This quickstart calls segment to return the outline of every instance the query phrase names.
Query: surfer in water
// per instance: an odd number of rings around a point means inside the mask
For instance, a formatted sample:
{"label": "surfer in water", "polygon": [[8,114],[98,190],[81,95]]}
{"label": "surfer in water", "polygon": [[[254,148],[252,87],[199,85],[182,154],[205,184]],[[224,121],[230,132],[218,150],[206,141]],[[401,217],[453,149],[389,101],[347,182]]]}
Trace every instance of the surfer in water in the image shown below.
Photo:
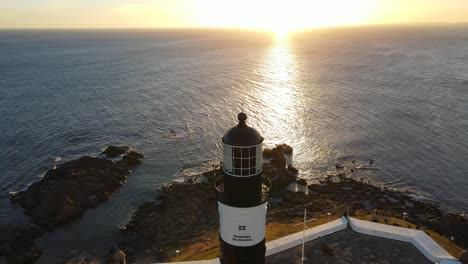
{"label": "surfer in water", "polygon": [[188,132],[180,130],[170,129],[170,134],[169,132],[166,136],[173,139],[178,139],[187,137],[188,133]]}

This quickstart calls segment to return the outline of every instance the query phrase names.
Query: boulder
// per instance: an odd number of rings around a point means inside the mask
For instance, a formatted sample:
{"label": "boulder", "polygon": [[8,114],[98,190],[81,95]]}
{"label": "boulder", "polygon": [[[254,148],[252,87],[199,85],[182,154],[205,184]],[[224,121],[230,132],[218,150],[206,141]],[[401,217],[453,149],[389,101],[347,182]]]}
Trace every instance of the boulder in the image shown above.
{"label": "boulder", "polygon": [[[285,168],[287,164],[285,155],[291,155],[293,150],[291,149],[293,148],[288,145],[284,144],[277,144],[275,148],[271,149],[264,149],[263,152],[263,157],[267,159],[271,159],[269,163],[274,167],[280,169],[281,169]],[[291,171],[297,170],[295,168],[291,167]]]}
{"label": "boulder", "polygon": [[125,153],[130,149],[128,146],[108,146],[103,152],[103,154],[107,157],[111,158],[115,158],[120,156]]}
{"label": "boulder", "polygon": [[140,159],[140,160],[144,158],[144,154],[140,152],[135,151],[131,151],[126,155],[132,157],[136,159]]}
{"label": "boulder", "polygon": [[273,151],[270,149],[264,149],[263,152],[263,157],[267,159],[269,159],[273,157]]}
{"label": "boulder", "polygon": [[291,165],[288,165],[287,167],[287,171],[288,171],[296,175],[298,174],[298,169],[297,169]]}
{"label": "boulder", "polygon": [[278,156],[280,157],[276,157],[271,160],[270,163],[273,167],[278,168],[285,168],[286,164],[286,158],[285,160],[284,156]]}
{"label": "boulder", "polygon": [[293,148],[290,146],[286,144],[278,144],[272,149],[264,149],[263,152],[263,157],[266,158],[278,158],[278,156],[287,155],[292,155],[293,151]]}
{"label": "boulder", "polygon": [[117,165],[125,167],[129,167],[141,164],[141,158],[142,160],[144,156],[142,153],[134,151],[130,151],[127,155],[124,155],[120,161],[117,161]]}
{"label": "boulder", "polygon": [[281,150],[282,153],[286,155],[292,155],[293,151],[293,148],[290,146],[286,144],[278,144],[280,145],[276,145],[275,149],[277,149]]}
{"label": "boulder", "polygon": [[297,184],[302,186],[306,186],[307,185],[307,181],[304,179],[299,179],[298,181],[297,179]]}

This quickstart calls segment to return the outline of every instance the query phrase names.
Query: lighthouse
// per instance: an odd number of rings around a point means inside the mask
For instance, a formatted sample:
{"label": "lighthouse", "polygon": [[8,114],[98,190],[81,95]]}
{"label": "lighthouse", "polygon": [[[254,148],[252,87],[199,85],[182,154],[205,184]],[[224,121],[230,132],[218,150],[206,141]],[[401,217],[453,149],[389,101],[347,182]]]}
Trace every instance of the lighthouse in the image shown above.
{"label": "lighthouse", "polygon": [[222,139],[223,147],[223,174],[215,183],[220,221],[220,260],[222,264],[265,264],[265,238],[267,203],[267,196],[271,183],[266,179],[262,177],[263,160],[262,155],[262,147],[263,137],[253,128],[246,125],[247,115],[242,112],[238,115],[238,124],[226,132]]}

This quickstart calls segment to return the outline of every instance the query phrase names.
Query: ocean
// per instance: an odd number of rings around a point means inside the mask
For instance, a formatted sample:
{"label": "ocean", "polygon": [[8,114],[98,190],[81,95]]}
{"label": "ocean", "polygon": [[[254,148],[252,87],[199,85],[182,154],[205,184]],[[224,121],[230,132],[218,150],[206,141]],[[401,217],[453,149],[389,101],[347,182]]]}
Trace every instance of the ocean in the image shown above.
{"label": "ocean", "polygon": [[258,129],[265,139],[265,147],[284,142],[294,147],[293,164],[300,169],[300,177],[312,180],[326,176],[336,164],[356,160],[363,165],[372,159],[377,170],[363,171],[359,176],[378,184],[412,192],[416,198],[431,200],[452,211],[468,210],[468,25],[437,25],[433,26],[379,26],[318,29],[292,34],[284,39],[265,32],[211,29],[183,30],[0,30],[0,224],[28,222],[20,208],[9,201],[9,193],[24,189],[33,182],[38,181],[50,167],[86,155],[98,155],[106,145],[128,145],[146,154],[143,164],[134,169],[126,184],[115,193],[112,199],[86,212],[82,218],[45,235],[36,242],[45,252],[39,263],[50,263],[65,255],[85,250],[94,255],[108,250],[113,240],[118,240],[118,226],[125,224],[138,205],[157,196],[157,191],[163,184],[199,173],[222,161],[221,138],[225,131],[237,123],[236,116],[241,110],[248,114],[248,123]]}

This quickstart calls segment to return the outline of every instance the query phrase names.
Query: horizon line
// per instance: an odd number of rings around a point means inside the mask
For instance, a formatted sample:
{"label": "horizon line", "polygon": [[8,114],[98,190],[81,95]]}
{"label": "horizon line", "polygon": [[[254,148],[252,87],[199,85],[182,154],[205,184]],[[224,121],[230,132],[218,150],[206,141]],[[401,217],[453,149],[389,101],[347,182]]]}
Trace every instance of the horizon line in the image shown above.
{"label": "horizon line", "polygon": [[[116,30],[221,30],[219,29],[228,30],[260,31],[272,33],[276,33],[272,30],[259,28],[235,27],[211,26],[183,26],[177,27],[174,27],[36,27],[38,28],[30,27],[0,27],[0,30],[28,30],[32,31],[35,30],[39,31],[48,30]],[[372,27],[401,26],[426,26],[449,25],[468,25],[468,21],[464,22],[413,22],[391,23],[381,23],[337,25],[321,26],[290,30],[291,33],[312,30],[340,28]]]}

